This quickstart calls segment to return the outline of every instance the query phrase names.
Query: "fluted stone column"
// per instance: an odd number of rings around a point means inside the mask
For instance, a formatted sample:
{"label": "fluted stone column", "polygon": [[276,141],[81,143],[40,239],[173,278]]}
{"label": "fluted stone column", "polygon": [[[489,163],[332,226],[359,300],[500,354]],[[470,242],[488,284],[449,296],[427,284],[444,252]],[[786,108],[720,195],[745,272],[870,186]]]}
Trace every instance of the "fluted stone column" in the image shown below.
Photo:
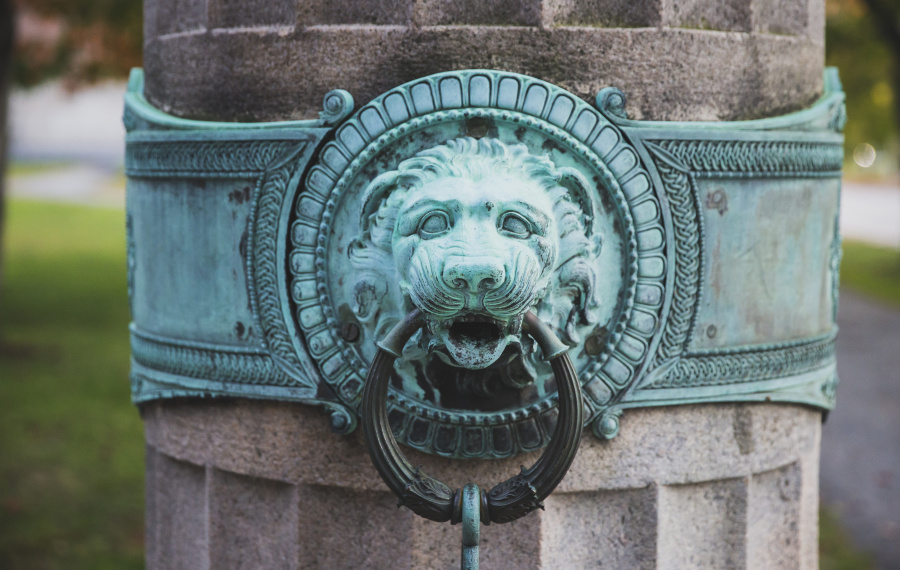
{"label": "fluted stone column", "polygon": [[[670,120],[728,120],[772,116],[808,106],[822,90],[824,8],[822,0],[624,1],[572,0],[416,0],[326,1],[146,0],[146,94],[153,104],[178,116],[216,120],[272,120],[315,117],[327,90],[347,88],[361,104],[392,87],[425,74],[451,69],[492,68],[528,74],[557,84],[587,99],[609,84],[629,94],[628,113],[635,118]],[[617,438],[604,442],[586,434],[573,468],[542,510],[516,522],[482,528],[482,568],[817,568],[818,465],[821,413],[801,406],[770,404],[709,404],[627,411]],[[401,508],[373,470],[358,433],[343,437],[329,433],[327,415],[320,409],[279,402],[229,399],[164,401],[142,405],[147,444],[147,559],[149,568],[456,568],[459,563],[459,528],[428,522]],[[412,461],[452,485],[497,483],[534,456],[494,461],[450,460],[408,452]]]}

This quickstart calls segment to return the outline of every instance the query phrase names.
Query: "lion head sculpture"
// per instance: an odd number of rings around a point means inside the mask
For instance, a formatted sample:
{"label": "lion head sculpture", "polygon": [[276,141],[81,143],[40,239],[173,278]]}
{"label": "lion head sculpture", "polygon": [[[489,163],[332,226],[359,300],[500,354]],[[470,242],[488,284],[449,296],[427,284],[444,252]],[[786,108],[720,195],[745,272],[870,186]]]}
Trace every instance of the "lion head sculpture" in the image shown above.
{"label": "lion head sculpture", "polygon": [[525,144],[506,144],[496,139],[464,137],[427,149],[400,163],[396,170],[379,175],[367,186],[361,202],[360,235],[351,246],[350,257],[356,273],[353,313],[377,339],[415,306],[425,314],[427,326],[408,346],[403,356],[433,384],[446,392],[448,374],[457,394],[494,395],[501,386],[518,390],[534,381],[537,362],[534,345],[520,334],[524,313],[530,309],[553,328],[565,343],[579,344],[577,327],[595,322],[596,260],[601,238],[594,233],[588,181],[574,168],[558,168],[548,157],[531,154]]}

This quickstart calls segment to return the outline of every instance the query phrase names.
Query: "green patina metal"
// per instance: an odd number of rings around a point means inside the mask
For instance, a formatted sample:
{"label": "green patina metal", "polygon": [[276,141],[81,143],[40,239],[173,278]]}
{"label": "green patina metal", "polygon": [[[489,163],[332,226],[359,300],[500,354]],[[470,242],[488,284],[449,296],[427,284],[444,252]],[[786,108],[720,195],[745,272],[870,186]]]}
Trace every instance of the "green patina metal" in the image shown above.
{"label": "green patina metal", "polygon": [[354,430],[370,365],[388,344],[378,342],[414,309],[421,310],[423,327],[392,352],[381,434],[418,449],[451,457],[503,457],[549,445],[559,422],[559,378],[521,326],[529,310],[558,337],[582,389],[584,420],[600,438],[615,437],[623,411],[634,407],[729,401],[788,401],[830,410],[837,381],[834,344],[840,238],[837,221],[845,114],[837,73],[827,70],[824,95],[812,108],[781,117],[743,122],[677,123],[628,120],[621,91],[602,89],[594,106],[551,84],[515,73],[473,70],[437,74],[396,87],[355,111],[346,91],[328,93],[320,120],[260,124],[216,123],[178,119],[152,107],[142,96],[142,74],[135,70],[126,96],[129,290],[132,305],[133,401],[173,397],[240,396],[325,405],[332,413],[332,428],[341,434]]}
{"label": "green patina metal", "polygon": [[485,493],[472,483],[454,491],[447,485],[410,464],[396,442],[387,415],[388,384],[397,359],[413,335],[428,325],[431,318],[424,310],[415,307],[389,331],[378,347],[365,384],[360,412],[363,436],[373,464],[385,483],[399,499],[398,506],[405,506],[420,516],[433,521],[463,523],[461,565],[463,569],[478,567],[479,524],[512,522],[543,506],[543,501],[562,480],[575,458],[580,442],[584,419],[584,403],[579,380],[567,348],[538,316],[527,310],[521,315],[522,331],[534,339],[558,383],[559,415],[549,445],[533,466],[497,485]]}
{"label": "green patina metal", "polygon": [[463,487],[462,498],[462,521],[461,570],[479,570],[479,560],[481,493],[480,488],[473,484],[468,484]]}

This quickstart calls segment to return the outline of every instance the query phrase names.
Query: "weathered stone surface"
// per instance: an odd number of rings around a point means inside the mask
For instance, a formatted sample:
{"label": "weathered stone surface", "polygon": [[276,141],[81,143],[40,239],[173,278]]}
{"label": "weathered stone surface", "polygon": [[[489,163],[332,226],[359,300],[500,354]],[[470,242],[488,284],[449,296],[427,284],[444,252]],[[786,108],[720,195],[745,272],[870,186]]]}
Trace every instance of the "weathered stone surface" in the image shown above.
{"label": "weathered stone surface", "polygon": [[309,1],[298,2],[298,26],[342,25],[344,24],[361,25],[389,26],[394,25],[401,26],[409,24],[413,13],[413,0],[372,0],[361,2],[351,0],[338,2],[327,0],[313,0]]}
{"label": "weathered stone surface", "polygon": [[801,545],[796,534],[790,530],[801,525],[801,518],[803,479],[802,467],[798,462],[778,469],[756,475],[752,478],[749,488],[748,540],[747,551],[752,557],[748,562],[748,568],[797,568],[801,561]]}
{"label": "weathered stone surface", "polygon": [[376,2],[311,2],[290,6],[284,0],[258,8],[255,3],[214,0],[205,11],[196,1],[160,2],[148,1],[145,51],[146,91],[152,103],[179,116],[223,120],[272,120],[316,117],[324,94],[337,87],[349,90],[359,105],[404,82],[438,71],[472,68],[491,68],[523,73],[553,82],[589,100],[604,86],[615,85],[629,95],[628,111],[636,118],[667,120],[731,120],[773,115],[807,106],[821,91],[821,71],[824,63],[822,1],[781,3],[770,0],[712,2],[708,0],[619,2],[588,0],[535,0],[507,2],[380,0]]}
{"label": "weathered stone surface", "polygon": [[[594,568],[599,564],[614,568],[816,568],[819,412],[799,406],[762,404],[715,404],[628,411],[623,417],[620,435],[607,443],[585,434],[578,457],[565,480],[546,502],[547,509],[510,524],[482,527],[482,563],[485,568]],[[432,523],[399,508],[372,468],[358,433],[345,438],[329,433],[326,414],[317,409],[275,401],[155,402],[144,406],[148,453],[148,523],[160,529],[147,554],[150,568],[167,568],[176,561],[219,561],[210,567],[230,567],[239,562],[277,568],[347,567],[454,568],[459,564],[459,528]],[[513,474],[520,464],[534,462],[535,456],[496,461],[453,461],[406,451],[411,460],[455,487],[473,481],[488,487]],[[162,529],[163,524],[174,525],[178,533]],[[341,539],[354,536],[354,548]]]}
{"label": "weathered stone surface", "polygon": [[270,26],[294,26],[297,17],[295,0],[209,0],[207,5],[208,23],[208,28],[232,28]]}
{"label": "weathered stone surface", "polygon": [[540,0],[527,0],[516,2],[505,0],[425,0],[415,3],[414,21],[417,26],[471,25],[490,26],[537,26],[541,25],[542,9]]}
{"label": "weathered stone surface", "polygon": [[801,35],[806,33],[810,20],[809,13],[810,3],[785,2],[777,0],[756,0],[753,4],[753,31],[774,34]]}
{"label": "weathered stone surface", "polygon": [[752,25],[751,3],[744,0],[722,0],[718,2],[710,2],[706,0],[671,0],[666,2],[663,11],[663,20],[666,25],[674,27],[713,30],[747,32],[751,31]]}
{"label": "weathered stone surface", "polygon": [[[814,410],[790,405],[756,405],[722,404],[629,410],[623,417],[619,436],[610,441],[601,441],[586,432],[571,471],[560,485],[560,490],[571,492],[643,487],[650,484],[680,484],[706,481],[772,470],[793,462],[816,447],[821,413]],[[234,400],[154,403],[144,405],[148,444],[172,457],[200,465],[210,464],[229,471],[300,484],[326,484],[363,490],[383,490],[382,484],[370,463],[359,432],[343,438],[330,433],[327,415],[320,409],[276,402]],[[463,486],[476,472],[479,485],[494,484],[511,476],[523,464],[531,464],[538,456],[534,454],[501,460],[454,460],[408,451],[410,461],[454,486]]]}
{"label": "weathered stone surface", "polygon": [[229,473],[208,467],[206,511],[208,515],[209,556],[210,568],[250,568],[283,569],[296,568],[298,544],[295,531],[298,527],[300,514],[297,508],[296,490],[294,486],[279,482]]}
{"label": "weathered stone surface", "polygon": [[675,570],[686,568],[700,569],[737,568],[747,567],[745,542],[748,500],[747,491],[748,482],[745,477],[666,487],[661,491],[659,531],[661,538],[659,548],[665,554],[659,557],[658,568]]}
{"label": "weathered stone surface", "polygon": [[[544,528],[542,537],[540,562],[547,568],[609,568],[650,569],[657,568],[658,491],[658,485],[650,484],[643,488],[605,491],[554,494],[545,501],[547,508],[542,521]],[[572,524],[576,521],[591,522],[588,524]]]}
{"label": "weathered stone surface", "polygon": [[203,31],[207,25],[206,3],[201,0],[175,0],[171,2],[148,2],[145,6],[145,38],[161,35],[181,33],[191,31]]}
{"label": "weathered stone surface", "polygon": [[[152,468],[151,474],[147,477],[148,493],[148,508],[154,507],[152,511],[153,524],[148,526],[148,536],[152,546],[148,547],[148,566],[159,568],[186,569],[209,567],[209,551],[207,539],[206,486],[204,467],[181,462],[148,448],[148,469]],[[155,558],[151,564],[150,554]]]}
{"label": "weathered stone surface", "polygon": [[557,0],[544,3],[548,10],[552,10],[552,17],[550,21],[553,25],[615,28],[634,28],[659,26],[662,20],[662,0]]}

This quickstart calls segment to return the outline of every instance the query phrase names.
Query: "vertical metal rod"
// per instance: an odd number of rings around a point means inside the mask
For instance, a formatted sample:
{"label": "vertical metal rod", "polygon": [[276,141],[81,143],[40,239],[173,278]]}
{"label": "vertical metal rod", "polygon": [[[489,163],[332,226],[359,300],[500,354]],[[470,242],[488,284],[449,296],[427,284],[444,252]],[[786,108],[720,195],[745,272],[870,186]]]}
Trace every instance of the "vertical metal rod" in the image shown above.
{"label": "vertical metal rod", "polygon": [[481,490],[476,484],[466,484],[462,491],[462,537],[461,560],[461,570],[479,570],[479,550],[481,515]]}

